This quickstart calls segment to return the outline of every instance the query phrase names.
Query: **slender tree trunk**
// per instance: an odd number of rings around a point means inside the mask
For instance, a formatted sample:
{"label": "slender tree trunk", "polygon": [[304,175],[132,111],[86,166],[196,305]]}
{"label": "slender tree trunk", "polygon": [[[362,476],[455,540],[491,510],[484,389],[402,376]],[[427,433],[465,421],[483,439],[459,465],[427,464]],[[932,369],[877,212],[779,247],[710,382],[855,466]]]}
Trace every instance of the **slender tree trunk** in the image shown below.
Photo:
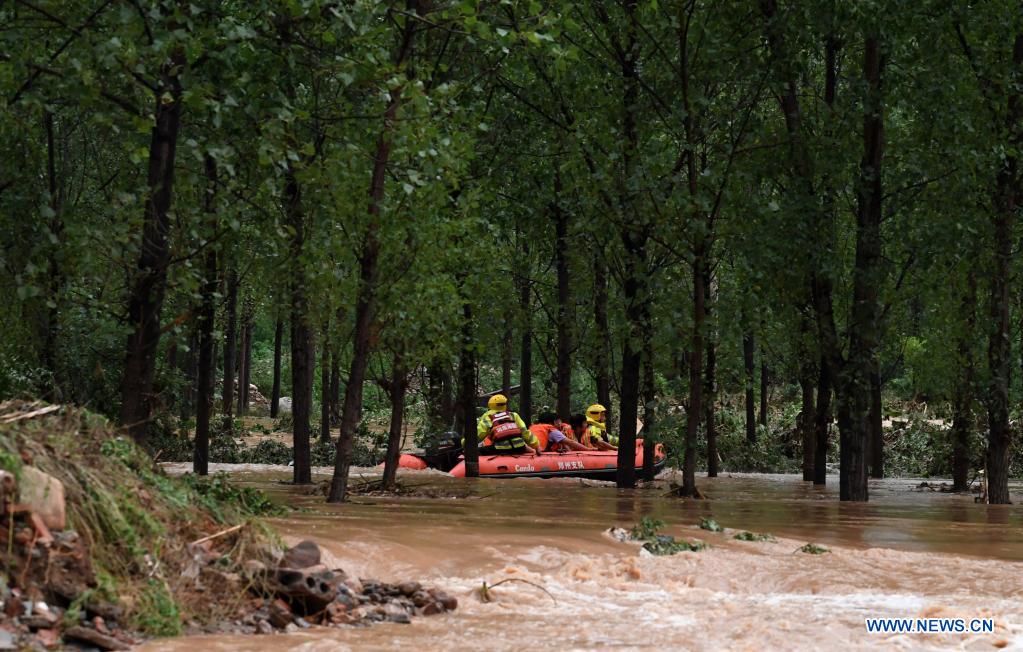
{"label": "slender tree trunk", "polygon": [[819,364],[816,398],[816,404],[814,420],[814,431],[815,443],[814,448],[813,481],[815,485],[826,486],[827,462],[827,456],[829,445],[829,434],[832,417],[831,398],[832,392],[830,368],[823,356]]}
{"label": "slender tree trunk", "polygon": [[568,216],[561,205],[562,182],[560,173],[555,165],[553,185],[553,200],[551,208],[555,229],[554,255],[556,271],[558,303],[556,313],[557,346],[556,361],[556,413],[563,418],[569,418],[571,411],[571,377],[572,367],[571,354],[572,342],[571,333],[572,317],[571,312],[570,275],[568,261]]}
{"label": "slender tree trunk", "polygon": [[[214,406],[215,366],[215,335],[216,293],[219,284],[217,254],[211,246],[203,254],[203,266],[204,274],[197,328],[198,332],[198,363],[196,425],[193,456],[193,472],[197,475],[208,475],[210,428]],[[204,211],[207,223],[207,229],[211,234],[216,232],[218,220],[216,207],[217,175],[216,160],[207,153],[204,163],[207,182],[204,199]]]}
{"label": "slender tree trunk", "polygon": [[760,406],[758,420],[759,425],[767,426],[768,420],[768,406],[769,376],[769,370],[762,351],[761,355],[760,376]]}
{"label": "slender tree trunk", "polygon": [[[996,180],[995,212],[992,217],[995,247],[995,264],[990,280],[990,332],[988,350],[989,382],[987,403],[988,407],[989,435],[986,459],[988,486],[988,501],[992,504],[1011,504],[1008,482],[1012,432],[1009,420],[1009,395],[1012,352],[1010,338],[1010,288],[1012,267],[1014,228],[1020,191],[1019,187],[1018,152],[1021,145],[1021,115],[1023,111],[1023,99],[1017,83],[1013,83],[1008,95],[1006,118],[1006,131],[1010,145],[1002,161]],[[1023,65],[1023,34],[1016,34],[1013,51],[1013,67],[1014,79],[1019,79]]]}
{"label": "slender tree trunk", "polygon": [[625,265],[624,287],[626,335],[623,345],[619,419],[619,438],[616,483],[619,488],[635,487],[635,447],[639,400],[643,334],[649,327],[649,300],[647,288],[647,241],[650,233],[645,219],[638,213],[639,209],[633,202],[632,184],[639,143],[637,112],[639,89],[636,0],[625,0],[624,6],[627,16],[624,39],[625,43],[620,59],[624,88],[622,100],[623,117],[622,134],[622,185],[619,191],[619,209],[623,222],[621,237],[625,250]]}
{"label": "slender tree trunk", "polygon": [[239,358],[241,364],[238,373],[238,409],[237,414],[240,416],[248,414],[249,400],[249,388],[251,377],[250,367],[251,363],[252,335],[252,307],[248,299],[244,299],[243,304],[241,328],[241,346]]}
{"label": "slender tree trunk", "polygon": [[746,439],[749,444],[755,444],[757,437],[755,406],[754,383],[755,364],[754,360],[755,352],[755,343],[754,336],[751,330],[745,330],[743,334],[743,350],[745,390],[745,425]]}
{"label": "slender tree trunk", "polygon": [[871,384],[870,429],[870,440],[871,478],[884,478],[884,449],[883,426],[882,384],[878,362],[875,360],[874,368],[871,372],[870,379]]}
{"label": "slender tree trunk", "polygon": [[384,491],[394,491],[396,484],[396,475],[400,454],[407,383],[407,377],[404,362],[400,354],[395,354],[392,366],[392,376],[389,385],[391,405],[391,413],[388,440],[383,472],[382,485]]}
{"label": "slender tree trunk", "polygon": [[235,385],[236,372],[235,365],[237,357],[237,304],[239,285],[236,266],[233,262],[227,276],[226,317],[225,329],[226,333],[224,355],[222,397],[223,427],[227,432],[231,433],[235,400]]}
{"label": "slender tree trunk", "polygon": [[330,428],[331,416],[330,407],[331,403],[330,348],[327,343],[329,329],[325,323],[322,333],[320,347],[320,408],[320,431],[319,436],[322,441],[330,441]]}
{"label": "slender tree trunk", "polygon": [[653,481],[655,476],[655,462],[654,457],[656,442],[656,431],[660,424],[657,421],[656,409],[657,405],[657,395],[655,379],[654,357],[652,331],[648,329],[644,334],[643,351],[643,401],[644,405],[643,416],[643,453],[642,476],[644,481],[649,482]]}
{"label": "slender tree trunk", "polygon": [[278,316],[276,320],[274,342],[273,378],[270,411],[271,418],[277,418],[279,411],[279,402],[281,395],[281,372],[283,335],[284,325],[282,317]]}
{"label": "slender tree trunk", "polygon": [[292,388],[293,453],[294,458],[293,479],[294,484],[308,484],[312,483],[310,449],[313,372],[312,363],[313,350],[312,334],[309,322],[309,309],[306,291],[306,276],[302,261],[305,247],[305,217],[302,205],[301,189],[294,170],[289,166],[285,176],[285,209],[293,233],[290,245],[290,253],[293,264],[293,274],[291,280],[290,348]]}
{"label": "slender tree trunk", "polygon": [[814,385],[813,368],[805,362],[801,368],[800,380],[801,394],[801,410],[797,425],[802,444],[803,460],[802,468],[804,481],[813,481],[814,477],[815,443],[815,427]]}
{"label": "slender tree trunk", "polygon": [[476,403],[477,399],[476,378],[476,362],[474,344],[473,314],[471,304],[466,299],[463,305],[462,340],[462,347],[459,365],[459,402],[461,406],[462,426],[464,441],[465,477],[479,477],[479,453],[476,429]]}
{"label": "slender tree trunk", "polygon": [[332,427],[336,427],[340,425],[341,412],[340,397],[340,348],[334,347],[331,351],[329,387],[329,411],[330,423]]}
{"label": "slender tree trunk", "polygon": [[[390,139],[401,100],[403,89],[399,87],[391,90],[388,106],[384,114],[383,126],[377,140],[370,186],[369,222],[364,233],[359,259],[360,276],[356,300],[353,352],[344,399],[335,466],[327,502],[342,502],[346,500],[351,458],[356,431],[362,415],[363,389],[373,335],[377,298],[378,260],[380,249],[380,223],[381,205],[384,199],[386,175],[392,144]],[[402,34],[402,40],[395,62],[395,67],[400,70],[407,60],[412,47],[414,34],[419,25],[416,20],[406,19]],[[421,12],[418,0],[410,0],[407,4],[412,13],[417,15]]]}
{"label": "slender tree trunk", "polygon": [[179,417],[182,422],[190,420],[194,414],[196,403],[196,397],[198,378],[198,345],[199,335],[197,325],[190,330],[189,339],[189,349],[185,357],[182,372],[187,380],[180,406]]}
{"label": "slender tree trunk", "polygon": [[121,388],[120,422],[136,442],[146,444],[152,408],[153,379],[161,329],[160,322],[170,256],[168,236],[170,228],[170,210],[172,204],[176,147],[181,119],[182,89],[179,75],[187,63],[183,50],[176,49],[161,71],[160,90],[156,95],[154,110],[155,123],[151,133],[147,178],[148,193],[145,202],[140,253],[128,300],[127,321],[131,330],[126,343],[126,353]]}
{"label": "slender tree trunk", "polygon": [[974,345],[976,322],[977,285],[974,270],[970,269],[967,278],[967,288],[963,295],[960,312],[965,320],[958,338],[957,349],[958,356],[957,365],[958,372],[952,401],[953,411],[953,420],[951,433],[954,447],[952,465],[953,491],[964,492],[968,490],[971,461],[970,441],[974,422],[973,408],[974,396]]}
{"label": "slender tree trunk", "polygon": [[511,393],[511,377],[513,353],[513,339],[514,337],[511,320],[506,320],[505,327],[502,335],[501,344],[501,352],[502,372],[501,391],[507,398]]}
{"label": "slender tree trunk", "polygon": [[[179,349],[178,340],[180,335],[176,333],[172,335],[167,347],[167,353],[166,366],[173,378],[177,377],[180,371],[179,364]],[[168,393],[168,387],[161,387],[161,392],[164,396],[162,403],[169,412],[174,410],[178,405],[178,397],[173,390]],[[176,389],[176,382],[170,382],[172,389]]]}
{"label": "slender tree trunk", "polygon": [[[532,286],[530,278],[525,278],[521,281],[520,294],[520,314],[523,321],[523,327],[520,348],[520,398],[519,402],[522,418],[531,421],[532,411],[532,340],[533,336],[532,325]],[[530,248],[527,240],[523,239],[523,253],[525,261],[530,259]]]}
{"label": "slender tree trunk", "polygon": [[[719,464],[717,446],[716,417],[715,413],[716,395],[716,333],[713,328],[708,331],[706,339],[706,358],[703,393],[705,430],[707,443],[707,454],[708,460],[707,473],[708,477],[717,477]],[[706,318],[710,326],[715,295],[714,279],[709,265],[704,268],[704,285],[707,298],[705,308]]]}
{"label": "slender tree trunk", "polygon": [[611,410],[611,379],[610,362],[608,355],[611,341],[607,306],[609,294],[608,290],[607,263],[603,256],[603,252],[597,251],[593,257],[594,261],[594,303],[595,337],[596,344],[594,357],[597,398],[597,402]]}
{"label": "slender tree trunk", "polygon": [[50,215],[47,225],[52,242],[49,247],[47,259],[47,300],[42,356],[43,366],[49,373],[48,381],[42,389],[43,398],[51,402],[62,401],[64,383],[60,370],[59,339],[60,295],[64,286],[64,276],[59,257],[63,241],[64,226],[61,213],[63,192],[62,185],[56,173],[56,162],[54,116],[50,110],[44,110],[44,124],[47,146],[47,171]]}
{"label": "slender tree trunk", "polygon": [[698,241],[695,247],[692,267],[693,291],[693,330],[690,360],[689,396],[683,465],[683,485],[681,491],[681,496],[700,496],[695,484],[696,447],[699,427],[702,415],[703,366],[705,303],[706,291],[704,285],[705,278],[704,271],[705,262],[703,244]]}

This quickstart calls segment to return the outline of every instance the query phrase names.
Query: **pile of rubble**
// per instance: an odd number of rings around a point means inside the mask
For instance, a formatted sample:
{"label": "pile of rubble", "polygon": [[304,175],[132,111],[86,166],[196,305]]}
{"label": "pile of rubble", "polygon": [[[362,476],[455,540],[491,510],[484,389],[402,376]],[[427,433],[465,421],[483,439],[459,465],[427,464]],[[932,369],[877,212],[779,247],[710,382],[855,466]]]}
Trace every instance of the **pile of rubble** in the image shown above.
{"label": "pile of rubble", "polygon": [[250,601],[251,611],[234,623],[239,631],[267,634],[277,631],[293,631],[314,625],[331,626],[382,621],[409,623],[412,617],[440,614],[457,608],[457,599],[438,589],[423,587],[419,582],[409,581],[393,584],[349,577],[342,569],[330,569],[321,563],[321,550],[313,541],[303,541],[286,552],[274,568],[253,559],[244,564],[243,576],[255,597]]}
{"label": "pile of rubble", "polygon": [[0,471],[0,532],[9,543],[3,550],[4,573],[0,577],[0,649],[56,649],[62,642],[106,650],[125,650],[140,641],[118,625],[122,612],[118,606],[102,600],[92,590],[97,584],[87,545],[73,530],[66,530],[66,509],[63,485],[60,481],[30,466],[20,468],[20,483],[10,472]]}

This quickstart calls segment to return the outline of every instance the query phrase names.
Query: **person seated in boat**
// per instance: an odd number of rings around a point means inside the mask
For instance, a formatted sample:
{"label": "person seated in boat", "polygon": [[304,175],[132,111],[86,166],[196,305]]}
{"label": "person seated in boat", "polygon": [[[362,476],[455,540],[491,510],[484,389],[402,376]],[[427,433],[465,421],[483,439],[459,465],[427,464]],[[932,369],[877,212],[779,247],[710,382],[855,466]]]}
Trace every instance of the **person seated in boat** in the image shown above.
{"label": "person seated in boat", "polygon": [[594,404],[587,408],[586,421],[580,442],[599,450],[617,450],[618,440],[617,436],[608,433],[606,426],[606,408],[599,404]]}
{"label": "person seated in boat", "polygon": [[539,414],[537,422],[529,427],[530,432],[536,437],[539,443],[539,449],[543,452],[566,452],[572,450],[582,451],[594,449],[584,445],[567,436],[566,432],[567,428],[559,417],[550,411]]}
{"label": "person seated in boat", "polygon": [[503,394],[496,394],[489,399],[487,412],[478,420],[477,427],[478,442],[482,444],[480,452],[486,454],[507,454],[514,455],[527,453],[538,454],[541,450],[537,439],[517,413],[508,410],[508,400]]}

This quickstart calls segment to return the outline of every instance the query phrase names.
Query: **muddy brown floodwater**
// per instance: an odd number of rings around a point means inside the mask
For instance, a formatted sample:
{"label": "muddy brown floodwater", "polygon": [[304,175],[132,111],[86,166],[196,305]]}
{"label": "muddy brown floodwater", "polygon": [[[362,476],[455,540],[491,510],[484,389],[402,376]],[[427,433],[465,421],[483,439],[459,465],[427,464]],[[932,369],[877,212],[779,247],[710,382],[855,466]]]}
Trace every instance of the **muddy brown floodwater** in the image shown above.
{"label": "muddy brown floodwater", "polygon": [[[284,467],[227,467],[236,480],[267,490],[281,502],[306,509],[274,523],[289,543],[310,537],[336,558],[337,565],[356,575],[391,580],[412,578],[441,586],[459,597],[460,609],[449,615],[418,619],[411,625],[387,624],[342,630],[315,629],[270,637],[210,636],[153,641],[140,648],[150,652],[194,652],[198,650],[290,650],[308,652],[333,650],[630,649],[754,650],[771,649],[1023,649],[1023,508],[974,504],[972,497],[915,490],[920,480],[872,480],[870,504],[839,504],[832,476],[827,489],[814,489],[795,476],[733,475],[698,481],[709,500],[685,501],[664,497],[665,487],[620,491],[606,484],[574,480],[455,480],[433,472],[403,472],[402,482],[441,497],[357,497],[343,506],[325,504],[322,497],[279,482],[292,476]],[[630,527],[645,515],[665,520],[667,533],[710,543],[710,549],[667,557],[642,556],[635,544],[617,542],[603,533],[611,525]],[[895,635],[866,633],[866,617],[992,617],[996,625],[994,634]],[[732,536],[740,530],[770,533],[779,538],[771,543],[735,541]],[[475,595],[483,581],[493,584],[509,577],[528,581],[506,583],[492,590],[493,602],[483,603]],[[832,552],[815,556],[796,551],[807,541],[827,546]],[[706,515],[729,530],[714,534],[695,526]],[[1015,502],[1023,499],[1018,485],[1013,487]]]}

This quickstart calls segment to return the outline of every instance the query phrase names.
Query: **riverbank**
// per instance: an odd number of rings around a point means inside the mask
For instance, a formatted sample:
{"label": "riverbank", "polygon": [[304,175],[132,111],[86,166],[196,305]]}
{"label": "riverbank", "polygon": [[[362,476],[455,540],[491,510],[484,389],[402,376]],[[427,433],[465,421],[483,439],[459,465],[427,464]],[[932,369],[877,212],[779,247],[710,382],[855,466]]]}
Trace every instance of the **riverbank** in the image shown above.
{"label": "riverbank", "polygon": [[314,542],[283,541],[264,519],[287,512],[256,488],[234,485],[223,475],[205,478],[169,476],[144,452],[102,417],[74,407],[10,401],[0,405],[0,529],[4,544],[0,550],[0,649],[55,648],[63,644],[84,644],[93,649],[121,650],[149,638],[216,632],[251,634],[293,630],[314,625],[341,626],[382,621],[409,622],[412,617],[449,612],[458,602],[439,589],[407,579],[399,583],[385,583],[349,575],[339,565],[328,565]]}

